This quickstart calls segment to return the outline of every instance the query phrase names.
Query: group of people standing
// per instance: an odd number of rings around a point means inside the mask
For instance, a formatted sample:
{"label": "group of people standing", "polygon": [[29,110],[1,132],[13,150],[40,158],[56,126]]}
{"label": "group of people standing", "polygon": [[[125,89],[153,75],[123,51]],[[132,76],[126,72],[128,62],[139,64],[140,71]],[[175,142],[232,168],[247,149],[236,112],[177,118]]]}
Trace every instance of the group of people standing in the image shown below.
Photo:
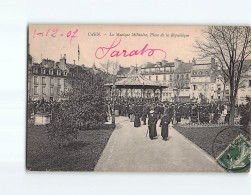
{"label": "group of people standing", "polygon": [[148,117],[148,124],[147,135],[148,133],[150,139],[152,140],[156,138],[157,136],[157,123],[160,119],[161,135],[163,139],[163,140],[167,141],[168,139],[168,126],[172,120],[172,110],[167,107],[164,108],[162,105],[162,107],[156,103],[155,107],[152,107],[148,104],[144,105],[141,111],[138,109],[142,107],[138,103],[138,108],[136,105],[136,109],[133,111],[129,112],[128,117],[130,118],[130,122],[134,122],[134,127],[136,127],[136,128],[141,126],[141,119],[143,123],[143,125],[146,125],[146,121]]}

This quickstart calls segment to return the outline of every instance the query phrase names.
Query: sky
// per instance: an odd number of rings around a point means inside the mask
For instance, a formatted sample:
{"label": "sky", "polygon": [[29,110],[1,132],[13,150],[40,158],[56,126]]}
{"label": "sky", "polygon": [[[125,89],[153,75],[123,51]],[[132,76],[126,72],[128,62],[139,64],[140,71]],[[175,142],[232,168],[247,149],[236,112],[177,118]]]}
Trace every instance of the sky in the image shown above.
{"label": "sky", "polygon": [[[125,67],[145,64],[147,62],[154,62],[165,60],[172,62],[177,58],[183,60],[184,62],[188,62],[197,57],[195,49],[193,47],[196,39],[202,39],[202,30],[207,27],[203,26],[131,26],[109,25],[30,25],[28,31],[29,35],[30,53],[33,57],[34,62],[41,62],[41,58],[47,58],[58,62],[62,55],[66,54],[67,63],[73,63],[73,59],[78,64],[83,64],[89,67],[94,64],[98,67],[108,61],[118,62],[120,64]],[[141,53],[139,51],[137,56],[132,54],[136,54],[134,50],[141,51],[144,47],[148,51]],[[116,57],[117,51],[126,52],[125,56],[121,55]],[[132,36],[132,33],[138,33],[143,36]],[[131,53],[131,57],[127,55]]]}

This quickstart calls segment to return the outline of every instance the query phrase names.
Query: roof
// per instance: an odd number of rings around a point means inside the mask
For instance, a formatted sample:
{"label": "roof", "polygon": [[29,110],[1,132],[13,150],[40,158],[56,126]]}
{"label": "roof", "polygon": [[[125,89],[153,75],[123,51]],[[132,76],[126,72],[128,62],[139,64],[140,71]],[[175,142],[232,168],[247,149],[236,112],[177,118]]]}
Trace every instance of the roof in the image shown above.
{"label": "roof", "polygon": [[[118,86],[144,86],[161,87],[159,86],[163,87],[167,87],[163,85],[160,82],[156,81],[151,81],[145,78],[141,75],[137,73],[133,73],[135,74],[130,74],[128,77],[116,82],[115,85]],[[106,83],[106,86],[110,86],[114,85],[112,83],[108,83],[107,85]]]}
{"label": "roof", "polygon": [[209,63],[206,63],[204,64],[193,64],[193,69],[196,70],[194,69],[199,70],[211,69],[211,65],[213,64]]}
{"label": "roof", "polygon": [[77,65],[71,64],[66,63],[66,66],[69,70],[69,68],[73,68],[77,67]]}
{"label": "roof", "polygon": [[142,69],[153,68],[155,68],[158,64],[159,63],[160,63],[160,67],[174,67],[174,62],[173,62],[161,61],[163,62],[158,62],[154,64],[154,63],[149,62],[148,61],[146,65],[142,67]]}
{"label": "roof", "polygon": [[177,68],[175,71],[175,73],[186,73],[191,72],[192,68],[193,68],[193,64],[191,63],[181,63]]}

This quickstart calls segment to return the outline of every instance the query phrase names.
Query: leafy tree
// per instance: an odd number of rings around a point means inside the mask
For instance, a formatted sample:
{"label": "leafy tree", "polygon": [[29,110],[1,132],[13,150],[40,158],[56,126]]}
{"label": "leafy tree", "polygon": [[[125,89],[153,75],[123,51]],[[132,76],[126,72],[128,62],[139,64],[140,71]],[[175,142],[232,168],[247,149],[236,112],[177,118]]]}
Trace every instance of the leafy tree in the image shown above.
{"label": "leafy tree", "polygon": [[68,77],[68,86],[71,88],[66,92],[67,100],[59,103],[58,106],[55,106],[53,112],[53,119],[52,124],[49,128],[48,132],[49,134],[49,138],[53,140],[58,143],[59,147],[72,141],[78,138],[79,130],[83,129],[87,129],[96,127],[104,123],[106,114],[105,100],[104,77],[103,73],[101,72],[94,73],[94,72],[88,70],[85,70],[75,73],[74,77]]}

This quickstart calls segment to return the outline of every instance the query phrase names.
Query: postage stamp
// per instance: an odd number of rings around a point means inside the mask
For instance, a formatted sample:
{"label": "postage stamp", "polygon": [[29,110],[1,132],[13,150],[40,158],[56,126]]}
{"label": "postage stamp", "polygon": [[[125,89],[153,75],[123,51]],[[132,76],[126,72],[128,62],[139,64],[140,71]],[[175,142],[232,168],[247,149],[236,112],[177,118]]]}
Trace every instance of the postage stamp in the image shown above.
{"label": "postage stamp", "polygon": [[240,134],[226,149],[217,159],[217,161],[226,171],[231,172],[246,172],[250,170],[250,144],[242,134]]}

